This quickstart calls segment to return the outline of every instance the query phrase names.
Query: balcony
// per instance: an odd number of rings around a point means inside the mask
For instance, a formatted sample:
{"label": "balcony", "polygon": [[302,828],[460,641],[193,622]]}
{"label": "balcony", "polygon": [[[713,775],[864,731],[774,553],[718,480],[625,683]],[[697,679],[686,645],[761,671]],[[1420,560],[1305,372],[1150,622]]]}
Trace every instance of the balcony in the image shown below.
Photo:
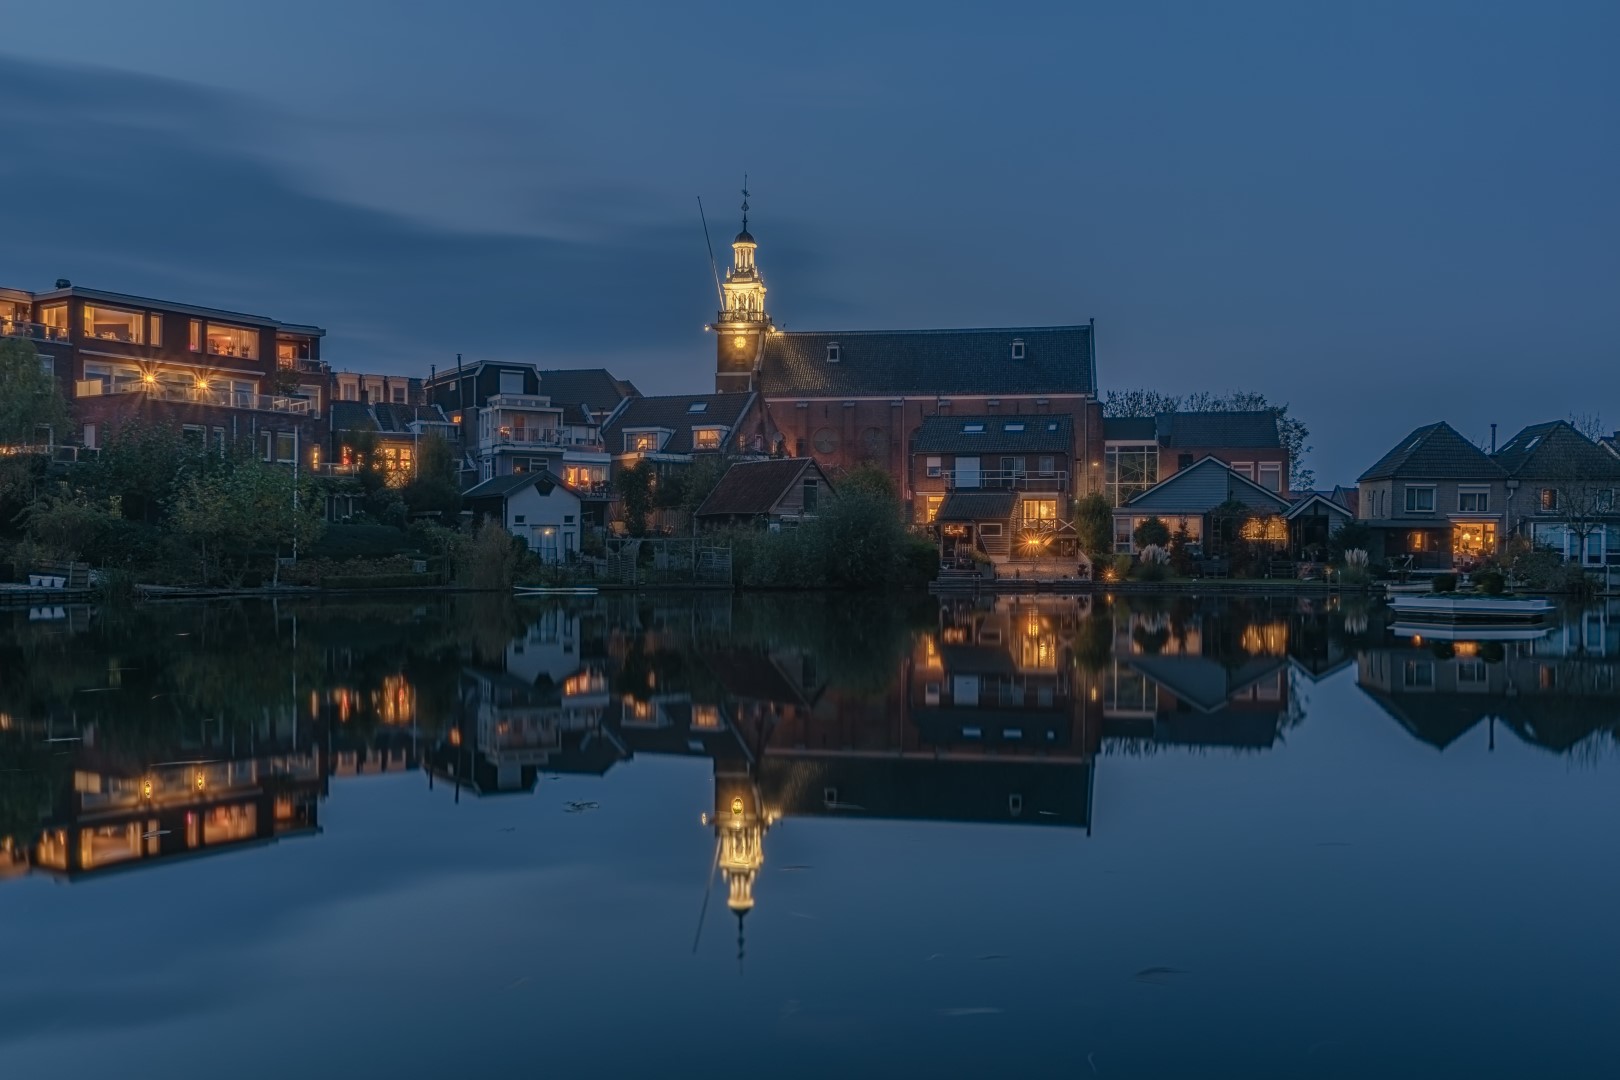
{"label": "balcony", "polygon": [[527,449],[538,448],[565,448],[569,447],[601,449],[603,445],[599,437],[580,436],[561,429],[514,429],[506,433],[500,433],[481,439],[480,449],[517,448]]}
{"label": "balcony", "polygon": [[960,470],[944,470],[941,474],[947,490],[969,489],[1060,493],[1068,490],[1070,474],[1066,471],[985,470],[969,472]]}
{"label": "balcony", "polygon": [[0,317],[0,336],[9,337],[21,337],[50,342],[68,342],[70,333],[66,328],[54,327],[43,324]]}
{"label": "balcony", "polygon": [[579,481],[571,483],[565,480],[564,485],[571,491],[583,499],[602,500],[611,499],[613,493],[611,483],[605,480],[597,481]]}
{"label": "balcony", "polygon": [[76,386],[76,397],[136,394],[145,395],[153,400],[301,416],[315,416],[315,402],[304,398],[264,395],[215,388],[183,387],[141,381],[108,383],[99,379],[79,380]]}

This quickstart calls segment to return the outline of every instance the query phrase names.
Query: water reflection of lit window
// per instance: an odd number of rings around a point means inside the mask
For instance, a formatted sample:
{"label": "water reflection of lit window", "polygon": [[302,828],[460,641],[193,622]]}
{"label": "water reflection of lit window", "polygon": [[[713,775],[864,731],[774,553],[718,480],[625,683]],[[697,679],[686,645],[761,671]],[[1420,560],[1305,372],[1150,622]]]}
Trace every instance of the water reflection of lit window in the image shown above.
{"label": "water reflection of lit window", "polygon": [[1252,656],[1281,656],[1286,654],[1288,639],[1288,625],[1284,622],[1278,621],[1265,624],[1252,624],[1244,629],[1240,643],[1243,651]]}
{"label": "water reflection of lit window", "polygon": [[692,712],[692,728],[700,730],[718,730],[721,725],[720,715],[717,705],[694,705]]}

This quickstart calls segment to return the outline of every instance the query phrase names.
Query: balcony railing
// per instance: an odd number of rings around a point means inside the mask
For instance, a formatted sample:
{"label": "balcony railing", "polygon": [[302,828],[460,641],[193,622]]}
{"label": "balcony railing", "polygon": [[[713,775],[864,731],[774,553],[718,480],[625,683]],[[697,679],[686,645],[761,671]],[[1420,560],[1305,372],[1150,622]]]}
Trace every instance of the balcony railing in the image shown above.
{"label": "balcony railing", "polygon": [[220,388],[182,387],[141,381],[109,383],[103,380],[90,379],[77,382],[76,396],[81,397],[127,394],[143,394],[154,400],[304,416],[314,415],[316,402],[302,398],[266,395]]}
{"label": "balcony railing", "polygon": [[528,448],[537,447],[578,447],[600,449],[604,446],[599,438],[580,436],[558,429],[517,430],[509,434],[498,434],[481,440],[481,448],[512,447]]}
{"label": "balcony railing", "polygon": [[64,444],[32,444],[30,445],[0,446],[0,457],[23,456],[47,457],[55,464],[72,464],[99,459],[99,448]]}
{"label": "balcony railing", "polygon": [[612,485],[607,481],[580,481],[571,483],[564,481],[566,487],[582,498],[599,499],[606,499],[612,497]]}
{"label": "balcony railing", "polygon": [[0,318],[0,336],[13,337],[25,337],[43,341],[65,342],[69,340],[69,331],[65,328],[49,326],[44,324],[4,318]]}
{"label": "balcony railing", "polygon": [[948,490],[967,489],[1008,490],[1031,492],[1062,492],[1068,489],[1069,473],[1065,471],[985,470],[974,472],[964,472],[960,470],[944,470],[941,475]]}

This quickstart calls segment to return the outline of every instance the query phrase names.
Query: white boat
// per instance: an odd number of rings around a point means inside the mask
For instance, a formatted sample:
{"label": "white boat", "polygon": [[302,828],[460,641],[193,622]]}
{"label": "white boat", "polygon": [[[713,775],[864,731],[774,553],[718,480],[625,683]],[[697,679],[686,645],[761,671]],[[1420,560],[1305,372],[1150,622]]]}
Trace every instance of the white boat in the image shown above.
{"label": "white boat", "polygon": [[1397,616],[1429,621],[1483,623],[1540,620],[1557,610],[1552,601],[1543,598],[1487,596],[1473,597],[1432,594],[1427,596],[1413,595],[1399,595],[1388,598],[1389,605]]}

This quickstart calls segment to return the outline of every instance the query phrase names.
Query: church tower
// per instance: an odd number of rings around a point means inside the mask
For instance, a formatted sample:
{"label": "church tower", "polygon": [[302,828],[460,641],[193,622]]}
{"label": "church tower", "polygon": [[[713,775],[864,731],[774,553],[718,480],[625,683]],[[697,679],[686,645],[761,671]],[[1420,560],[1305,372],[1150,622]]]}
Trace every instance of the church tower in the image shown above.
{"label": "church tower", "polygon": [[742,228],[732,243],[733,261],[721,285],[723,308],[711,328],[717,333],[716,392],[746,392],[757,388],[756,378],[761,362],[766,337],[773,329],[765,308],[766,286],[755,262],[756,243],[748,230],[748,193],[745,180],[742,208]]}

